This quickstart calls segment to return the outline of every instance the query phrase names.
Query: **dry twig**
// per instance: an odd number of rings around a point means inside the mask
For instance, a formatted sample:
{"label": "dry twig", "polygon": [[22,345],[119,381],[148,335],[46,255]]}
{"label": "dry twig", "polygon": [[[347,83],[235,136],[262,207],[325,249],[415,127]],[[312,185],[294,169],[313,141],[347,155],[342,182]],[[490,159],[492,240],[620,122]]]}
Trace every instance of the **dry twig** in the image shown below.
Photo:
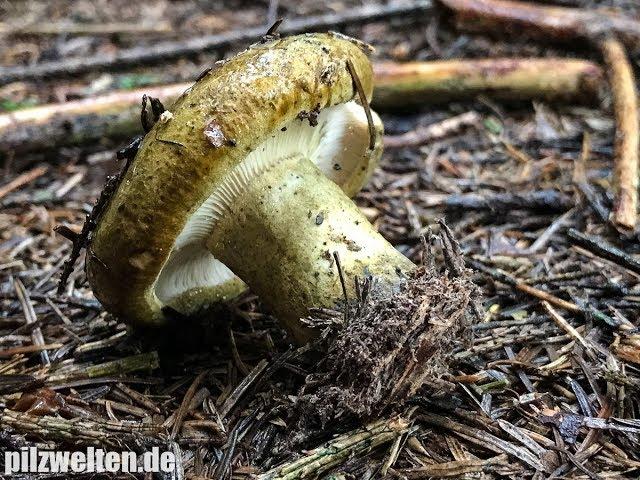
{"label": "dry twig", "polygon": [[1,199],[13,191],[35,180],[43,175],[47,172],[47,168],[43,166],[39,166],[21,174],[15,178],[4,185],[0,187],[0,199]]}
{"label": "dry twig", "polygon": [[393,440],[407,431],[410,425],[403,418],[395,417],[390,419],[380,420],[337,438],[327,444],[307,452],[305,456],[292,462],[274,469],[259,476],[257,480],[294,480],[314,477],[336,465],[343,463],[346,459],[367,453],[383,444]]}
{"label": "dry twig", "polygon": [[591,62],[583,60],[556,58],[498,58],[494,59],[459,59],[436,61],[399,63],[393,62],[382,62],[374,64],[375,92],[372,103],[373,107],[379,109],[403,109],[409,107],[418,107],[474,97],[481,94],[487,94],[496,99],[513,100],[543,99],[547,101],[585,101],[590,103],[596,101],[603,85],[603,75],[600,67]]}
{"label": "dry twig", "polygon": [[640,134],[639,130],[640,126],[638,114],[638,100],[634,74],[623,47],[620,42],[613,38],[607,38],[600,43],[604,60],[608,67],[609,81],[611,86],[616,124],[615,155],[615,163],[614,176],[616,196],[613,214],[613,222],[624,229],[633,230],[637,223],[639,162]]}
{"label": "dry twig", "polygon": [[385,135],[384,140],[384,146],[388,148],[396,148],[413,147],[426,144],[432,141],[444,138],[447,136],[458,132],[466,127],[477,125],[481,119],[481,115],[474,111],[470,111],[444,120],[440,122],[416,129],[401,135]]}
{"label": "dry twig", "polygon": [[593,39],[603,35],[616,34],[628,48],[637,50],[640,43],[640,21],[608,10],[593,10],[542,5],[533,3],[509,0],[438,0],[446,7],[454,11],[458,26],[472,31],[498,31],[515,32],[544,40],[569,41],[579,38]]}
{"label": "dry twig", "polygon": [[[521,58],[516,59],[459,60],[405,63],[385,62],[374,64],[375,76],[373,106],[380,111],[402,109],[468,98],[484,93],[503,99],[537,99],[577,101],[585,100],[592,101],[597,98],[602,84],[602,72],[596,64],[582,60]],[[144,94],[151,98],[161,98],[166,105],[171,105],[176,98],[192,85],[190,82],[158,86],[152,86],[130,91],[118,91],[91,98],[30,108],[0,115],[0,155],[33,153],[71,145],[90,145],[106,138],[120,142],[138,132],[139,103]],[[443,123],[444,131],[427,129],[416,131],[414,135],[388,141],[392,148],[397,142],[415,145],[433,140],[469,122],[475,124],[472,112]]]}

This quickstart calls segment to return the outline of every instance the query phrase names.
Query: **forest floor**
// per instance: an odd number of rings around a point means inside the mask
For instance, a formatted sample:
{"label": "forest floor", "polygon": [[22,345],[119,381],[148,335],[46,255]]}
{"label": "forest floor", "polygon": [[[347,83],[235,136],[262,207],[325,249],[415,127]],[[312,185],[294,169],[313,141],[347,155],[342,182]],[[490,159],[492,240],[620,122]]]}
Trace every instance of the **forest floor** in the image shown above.
{"label": "forest floor", "polygon": [[[440,105],[425,105],[417,112],[382,113],[387,135],[401,134],[469,111],[479,114],[475,123],[424,145],[386,150],[379,171],[355,200],[382,234],[410,259],[420,263],[424,235],[439,231],[438,219],[446,218],[482,296],[483,316],[450,353],[450,366],[437,385],[428,385],[401,407],[391,408],[365,426],[349,420],[293,436],[300,389],[317,367],[305,348],[296,348],[252,294],[165,331],[147,332],[132,328],[106,313],[92,295],[79,259],[61,296],[55,289],[72,244],[52,230],[57,224],[81,225],[109,175],[119,168],[113,153],[127,143],[123,138],[5,159],[0,189],[0,451],[35,445],[66,450],[99,444],[118,450],[144,451],[154,445],[177,452],[185,477],[246,478],[313,454],[319,463],[275,478],[314,478],[315,472],[339,478],[636,478],[640,471],[640,244],[636,233],[620,233],[609,220],[613,204],[614,119],[609,91],[602,98],[580,105],[536,101],[502,102],[488,96]],[[250,27],[268,27],[278,15],[289,19],[329,12],[344,12],[359,5],[349,1],[216,2],[151,0],[133,4],[120,0],[38,2],[32,0],[0,3],[1,66],[10,66],[109,55],[122,49]],[[344,26],[338,30],[375,46],[374,58],[394,61],[524,56],[585,58],[602,64],[599,53],[585,42],[549,45],[512,35],[469,34],[457,29],[448,13],[434,6],[428,14]],[[193,80],[212,63],[248,46],[240,44],[161,63],[85,73],[67,77],[17,81],[0,86],[0,112],[98,95],[111,91]],[[611,7],[637,18],[640,7],[633,1],[562,0],[554,3],[585,8]],[[106,25],[108,32],[83,31],[82,25]],[[308,452],[334,439],[330,449]],[[639,56],[630,55],[637,74]],[[360,447],[344,446],[357,437]]]}

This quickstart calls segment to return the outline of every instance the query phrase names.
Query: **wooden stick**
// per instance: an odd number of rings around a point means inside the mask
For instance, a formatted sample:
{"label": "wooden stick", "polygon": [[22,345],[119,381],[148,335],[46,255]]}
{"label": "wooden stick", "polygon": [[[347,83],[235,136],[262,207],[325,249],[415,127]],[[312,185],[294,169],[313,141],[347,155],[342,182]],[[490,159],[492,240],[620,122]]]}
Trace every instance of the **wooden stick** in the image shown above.
{"label": "wooden stick", "polygon": [[496,466],[509,465],[509,457],[505,454],[495,456],[485,459],[478,459],[458,460],[431,464],[413,468],[399,470],[399,474],[408,479],[440,478],[445,477],[467,478],[467,475],[474,473],[486,473],[491,471],[491,467]]}
{"label": "wooden stick", "polygon": [[638,109],[638,100],[633,70],[627,58],[624,48],[619,41],[613,38],[607,38],[600,42],[601,51],[607,67],[611,87],[616,125],[614,178],[616,195],[612,215],[614,223],[621,228],[633,230],[637,223],[639,162],[638,151],[640,145]]}
{"label": "wooden stick", "polygon": [[[247,42],[256,41],[262,37],[265,32],[264,26],[258,26],[204,36],[193,37],[186,40],[158,42],[152,45],[123,49],[111,56],[100,55],[40,63],[27,66],[0,67],[0,85],[12,82],[47,78],[72,76],[93,71],[113,71],[124,68],[162,62],[218,49],[232,45],[241,45]],[[371,4],[356,8],[351,8],[339,13],[330,13],[302,18],[291,19],[283,24],[280,33],[285,35],[310,31],[317,31],[396,17],[410,17],[415,18],[431,10],[431,0],[418,0],[407,4],[375,5]]]}
{"label": "wooden stick", "polygon": [[91,23],[91,24],[72,22],[45,23],[26,25],[13,25],[9,23],[0,24],[0,35],[13,36],[33,35],[54,36],[63,34],[82,35],[93,35],[91,36],[123,34],[127,35],[174,34],[174,30],[169,22],[164,21],[145,24],[120,22],[102,23]]}
{"label": "wooden stick", "polygon": [[51,375],[46,379],[49,386],[74,380],[91,379],[115,376],[121,376],[131,372],[143,370],[153,370],[159,368],[159,358],[157,352],[152,351],[118,359],[99,364],[91,365]]}
{"label": "wooden stick", "polygon": [[41,329],[38,325],[38,320],[32,302],[26,289],[19,278],[15,278],[13,281],[13,285],[24,313],[25,319],[27,325],[35,325],[31,331],[31,337],[35,346],[39,348],[35,349],[40,351],[41,363],[46,366],[50,365],[50,360],[47,349],[42,347],[46,344]]}
{"label": "wooden stick", "polygon": [[60,441],[71,444],[106,445],[113,447],[121,447],[125,445],[133,445],[139,442],[142,435],[150,437],[160,432],[161,428],[158,424],[138,422],[119,422],[108,420],[92,420],[85,418],[78,418],[68,419],[46,415],[41,416],[4,409],[0,415],[0,423],[3,427],[3,432],[8,426],[20,434],[34,436],[39,439]]}
{"label": "wooden stick", "polygon": [[15,156],[27,153],[49,150],[65,146],[90,145],[107,139],[122,140],[130,137],[141,129],[139,121],[141,97],[145,93],[157,98],[167,99],[172,102],[193,83],[172,84],[128,91],[117,91],[96,97],[56,104],[45,105],[0,115],[0,155],[11,153]]}
{"label": "wooden stick", "polygon": [[592,350],[592,347],[576,329],[572,325],[568,323],[566,319],[552,307],[550,303],[546,301],[542,301],[542,305],[552,319],[553,319],[557,326],[563,330],[580,343],[584,348],[588,350]]}
{"label": "wooden stick", "polygon": [[[596,64],[580,60],[544,59],[455,60],[443,62],[419,62],[407,64],[385,62],[375,66],[374,106],[380,110],[396,109],[428,103],[472,97],[480,93],[491,93],[503,98],[521,99],[536,98],[576,100],[597,98],[604,75]],[[160,99],[169,107],[179,95],[193,84],[189,82],[169,85],[146,87],[129,91],[116,91],[101,96],[58,104],[45,105],[0,115],[0,156],[9,154],[18,155],[54,149],[64,146],[91,145],[107,139],[122,141],[139,132],[140,100],[144,94]]]}
{"label": "wooden stick", "polygon": [[567,301],[556,296],[548,292],[535,288],[520,281],[514,277],[504,272],[493,269],[475,260],[467,259],[468,264],[473,268],[487,274],[496,280],[511,286],[524,293],[568,311],[576,313],[580,313],[584,311],[579,306],[572,302]]}
{"label": "wooden stick", "polygon": [[208,372],[205,371],[198,374],[188,389],[176,413],[175,420],[171,431],[170,438],[173,439],[179,434],[186,411],[198,387]]}
{"label": "wooden stick", "polygon": [[606,34],[615,34],[628,48],[638,51],[640,44],[640,21],[629,17],[606,10],[592,10],[542,5],[510,0],[438,0],[446,7],[454,12],[457,25],[466,30],[493,32],[497,30],[520,34],[545,40],[562,41],[570,41],[580,38],[594,39]]}
{"label": "wooden stick", "polygon": [[572,243],[581,247],[598,256],[613,262],[620,266],[640,275],[640,261],[634,256],[620,249],[615,247],[600,237],[586,234],[579,231],[571,227],[567,232],[567,236]]}
{"label": "wooden stick", "polygon": [[496,98],[510,100],[542,99],[549,101],[597,101],[605,81],[601,68],[590,61],[559,58],[498,58],[477,60],[461,59],[438,61],[401,63],[383,62],[374,65],[375,89],[372,104],[375,109],[401,109],[410,106],[421,106],[474,97],[480,94],[488,94]]}
{"label": "wooden stick", "polygon": [[5,184],[0,187],[0,200],[8,194],[17,189],[21,188],[21,187],[30,183],[46,173],[47,168],[43,166],[40,166],[23,173],[12,180]]}
{"label": "wooden stick", "polygon": [[384,135],[384,147],[392,149],[396,148],[413,147],[426,144],[435,140],[441,139],[447,136],[458,132],[467,127],[479,124],[483,118],[476,111],[471,111],[455,116],[427,126],[417,128],[401,135]]}
{"label": "wooden stick", "polygon": [[15,355],[20,355],[38,352],[42,353],[48,350],[56,350],[63,347],[65,345],[61,343],[53,343],[49,344],[35,344],[16,347],[5,349],[0,350],[0,358],[9,358]]}

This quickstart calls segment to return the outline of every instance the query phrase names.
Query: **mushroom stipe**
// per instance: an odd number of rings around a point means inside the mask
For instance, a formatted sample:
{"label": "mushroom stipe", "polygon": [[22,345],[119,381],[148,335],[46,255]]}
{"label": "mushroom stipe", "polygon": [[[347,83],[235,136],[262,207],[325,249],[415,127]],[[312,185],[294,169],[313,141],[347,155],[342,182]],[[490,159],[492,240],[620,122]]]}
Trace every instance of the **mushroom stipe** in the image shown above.
{"label": "mushroom stipe", "polygon": [[414,266],[410,261],[388,243],[372,226],[354,203],[307,158],[293,156],[278,161],[248,185],[243,195],[234,200],[216,224],[207,242],[208,250],[227,265],[256,293],[300,343],[311,338],[313,332],[306,328],[300,320],[308,315],[309,309],[320,307],[333,307],[345,297],[332,253],[338,252],[344,278],[375,276],[381,288],[386,286],[389,294],[403,281]]}

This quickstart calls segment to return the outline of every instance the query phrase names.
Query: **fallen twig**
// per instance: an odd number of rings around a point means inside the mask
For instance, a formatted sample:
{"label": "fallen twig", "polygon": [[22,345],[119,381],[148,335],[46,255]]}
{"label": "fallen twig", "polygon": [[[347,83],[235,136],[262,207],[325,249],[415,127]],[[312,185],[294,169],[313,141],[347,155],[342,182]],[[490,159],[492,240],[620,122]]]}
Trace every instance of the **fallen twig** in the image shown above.
{"label": "fallen twig", "polygon": [[604,206],[596,191],[587,179],[586,170],[586,164],[591,152],[591,138],[588,132],[584,132],[583,136],[582,149],[581,155],[574,164],[573,181],[576,188],[584,198],[595,214],[602,223],[606,223],[610,217],[609,209]]}
{"label": "fallen twig", "polygon": [[67,372],[58,374],[53,374],[46,379],[48,385],[52,385],[59,384],[73,380],[88,379],[121,375],[135,371],[146,370],[153,370],[159,368],[159,358],[157,352],[149,352],[122,358],[100,364],[92,365]]}
{"label": "fallen twig", "polygon": [[[0,85],[16,81],[20,81],[76,75],[96,70],[109,71],[128,67],[145,65],[187,56],[192,56],[199,53],[259,39],[265,34],[263,25],[210,35],[193,37],[184,41],[168,41],[122,50],[111,56],[100,55],[47,62],[26,66],[0,67]],[[420,0],[406,4],[393,3],[389,5],[373,4],[365,5],[359,8],[350,8],[338,13],[332,13],[289,20],[279,29],[282,35],[342,27],[348,25],[368,22],[395,17],[415,17],[428,11],[431,7],[430,0]]]}
{"label": "fallen twig", "polygon": [[536,455],[527,449],[513,444],[491,434],[485,431],[482,431],[471,426],[459,423],[442,416],[425,412],[417,417],[430,425],[451,431],[477,445],[499,454],[507,454],[537,470],[544,471],[548,471],[548,469]]}
{"label": "fallen twig", "polygon": [[532,296],[540,300],[545,301],[556,306],[572,312],[580,313],[583,310],[575,303],[564,300],[549,293],[526,284],[504,272],[493,269],[475,260],[467,259],[467,261],[471,267],[489,275],[496,280],[511,286],[522,292]]}
{"label": "fallen twig", "polygon": [[632,70],[621,42],[636,51],[640,42],[640,21],[610,12],[559,7],[542,6],[509,0],[439,0],[442,4],[454,11],[460,27],[483,31],[492,31],[499,29],[555,40],[573,40],[577,38],[584,38],[599,45],[609,72],[609,79],[613,95],[616,124],[616,165],[615,169],[616,197],[612,221],[623,230],[634,230],[637,219],[638,197],[638,150],[640,143],[637,94]]}
{"label": "fallen twig", "polygon": [[615,34],[628,48],[637,50],[640,43],[640,21],[608,10],[592,10],[542,5],[510,0],[439,0],[441,4],[454,11],[457,25],[468,30],[493,32],[497,30],[516,32],[545,40],[564,41],[571,41],[577,38],[595,39],[602,35]]}
{"label": "fallen twig", "polygon": [[[574,100],[597,98],[602,82],[602,72],[598,66],[588,61],[556,59],[490,59],[486,60],[460,60],[406,63],[385,62],[375,65],[374,107],[382,111],[472,97],[484,93],[507,99],[532,99],[536,98]],[[169,105],[193,83],[180,83],[168,85],[147,87],[135,90],[112,92],[101,96],[63,103],[40,106],[0,115],[0,155],[15,155],[49,150],[65,146],[90,145],[108,138],[120,142],[139,131],[140,99],[145,96],[162,99],[165,105]],[[474,121],[470,113],[442,123],[444,131],[432,131],[429,127],[393,141],[388,137],[390,148],[400,144],[417,145],[433,139]]]}
{"label": "fallen twig", "polygon": [[170,35],[174,30],[169,22],[163,21],[155,21],[148,24],[118,22],[104,23],[89,23],[72,22],[44,23],[25,25],[0,24],[0,35],[14,36],[31,35],[35,35],[54,36],[66,34],[81,35],[93,35],[91,36],[121,34],[142,35],[157,34]]}
{"label": "fallen twig", "polygon": [[176,413],[174,422],[171,431],[170,437],[173,441],[180,432],[185,415],[193,397],[198,387],[206,375],[206,371],[199,374],[194,380],[187,391]]}
{"label": "fallen twig", "polygon": [[473,193],[461,194],[443,194],[423,192],[418,193],[422,206],[427,208],[439,206],[451,209],[478,210],[488,210],[502,212],[517,209],[540,210],[548,212],[565,212],[574,206],[573,200],[563,193],[556,190],[540,190],[531,192],[515,193],[497,193],[477,194]]}
{"label": "fallen twig", "polygon": [[123,392],[127,396],[139,404],[155,413],[161,413],[160,408],[148,397],[132,389],[123,383],[118,383],[117,388]]}
{"label": "fallen twig", "polygon": [[588,305],[582,306],[575,303],[560,298],[550,293],[527,284],[503,271],[488,267],[479,261],[467,258],[466,261],[470,267],[488,275],[495,280],[510,286],[521,292],[531,296],[542,301],[574,313],[579,313],[585,316],[591,316],[600,322],[609,326],[617,328],[620,326],[620,322],[615,319]]}
{"label": "fallen twig", "polygon": [[234,390],[220,407],[219,412],[222,417],[227,416],[232,410],[242,396],[249,390],[251,386],[257,382],[265,371],[269,364],[266,360],[263,359],[257,364]]}
{"label": "fallen twig", "polygon": [[466,98],[472,98],[480,94],[488,94],[498,99],[515,100],[542,99],[549,101],[581,101],[594,102],[599,96],[603,82],[603,73],[598,65],[585,60],[554,58],[498,58],[477,60],[471,59],[400,63],[382,62],[374,65],[375,89],[372,105],[379,109],[401,109],[410,106],[421,106]]}
{"label": "fallen twig", "polygon": [[639,160],[638,153],[640,140],[637,93],[633,71],[623,47],[619,41],[613,38],[607,38],[600,43],[603,58],[608,67],[609,82],[611,86],[616,124],[614,177],[616,196],[612,213],[614,224],[625,229],[634,230],[637,221]]}
{"label": "fallen twig", "polygon": [[27,436],[32,436],[40,439],[57,440],[77,444],[121,446],[125,444],[134,444],[140,441],[143,436],[161,435],[160,426],[153,424],[146,424],[139,422],[94,421],[89,419],[75,418],[70,420],[48,416],[37,416],[26,413],[15,412],[10,410],[4,410],[0,416],[0,423],[4,429],[8,427]]}
{"label": "fallen twig", "polygon": [[100,96],[62,103],[39,106],[0,115],[0,154],[10,154],[17,155],[75,145],[88,145],[102,141],[106,138],[118,141],[130,137],[140,130],[140,102],[143,95],[160,98],[171,103],[192,84],[190,82],[170,85],[149,87],[143,89],[124,91],[117,91]]}
{"label": "fallen twig", "polygon": [[591,351],[592,347],[576,329],[572,325],[568,323],[566,319],[561,315],[546,301],[542,301],[542,305],[549,315],[554,321],[558,327],[562,329],[573,338],[579,342],[586,349]]}
{"label": "fallen twig", "polygon": [[23,311],[27,325],[32,325],[31,335],[36,351],[40,350],[41,361],[43,365],[49,365],[50,361],[47,349],[44,348],[45,342],[41,329],[38,325],[36,314],[26,289],[20,279],[14,279],[13,285],[23,310]]}
{"label": "fallen twig", "polygon": [[0,350],[0,358],[9,358],[15,355],[30,354],[28,353],[39,352],[43,354],[47,352],[47,350],[55,350],[60,348],[64,345],[60,343],[54,343],[52,344],[41,344],[43,345],[35,344],[29,345]]}
{"label": "fallen twig", "polygon": [[455,133],[465,128],[479,123],[481,119],[481,115],[474,111],[470,111],[424,127],[420,127],[401,135],[385,135],[384,140],[384,146],[388,148],[399,148],[419,146]]}
{"label": "fallen twig", "polygon": [[47,170],[47,168],[43,166],[39,166],[21,174],[12,180],[0,187],[0,199],[4,197],[8,194],[17,189],[35,180],[45,174]]}
{"label": "fallen twig", "polygon": [[572,243],[584,248],[601,257],[614,262],[640,275],[640,261],[623,251],[609,244],[602,239],[588,235],[571,228],[568,230],[567,235]]}
{"label": "fallen twig", "polygon": [[461,478],[467,475],[477,473],[487,473],[491,471],[492,467],[504,466],[509,464],[508,455],[503,454],[485,459],[474,459],[454,461],[433,464],[415,468],[399,470],[404,478],[415,479],[450,477]]}

